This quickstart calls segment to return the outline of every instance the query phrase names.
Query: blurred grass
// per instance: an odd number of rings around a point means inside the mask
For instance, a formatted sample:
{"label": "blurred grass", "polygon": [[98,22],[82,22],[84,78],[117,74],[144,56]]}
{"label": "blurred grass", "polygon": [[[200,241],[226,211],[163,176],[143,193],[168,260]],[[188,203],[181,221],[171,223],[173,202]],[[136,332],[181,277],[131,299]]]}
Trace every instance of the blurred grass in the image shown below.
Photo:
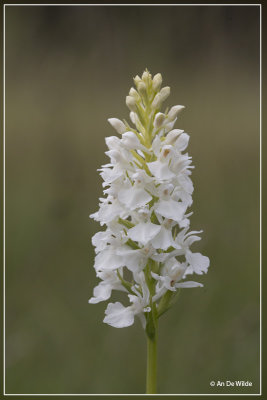
{"label": "blurred grass", "polygon": [[167,105],[183,104],[187,107],[176,125],[191,135],[189,150],[194,162],[193,181],[195,186],[192,222],[192,229],[204,229],[203,240],[194,247],[211,258],[211,266],[208,276],[200,277],[205,289],[183,291],[177,304],[160,320],[159,361],[159,385],[161,393],[218,393],[220,389],[210,389],[209,380],[252,380],[253,388],[223,388],[220,393],[258,393],[259,387],[259,7],[6,7],[6,393],[143,393],[145,378],[145,336],[138,322],[133,327],[121,330],[112,328],[102,323],[106,304],[87,305],[96,281],[93,265],[94,253],[89,239],[100,227],[88,218],[88,214],[96,210],[102,187],[96,169],[106,162],[104,138],[115,133],[105,120],[110,117],[127,118],[129,114],[123,102],[135,74],[141,74],[146,67],[153,73],[161,72],[165,83],[173,90]]}

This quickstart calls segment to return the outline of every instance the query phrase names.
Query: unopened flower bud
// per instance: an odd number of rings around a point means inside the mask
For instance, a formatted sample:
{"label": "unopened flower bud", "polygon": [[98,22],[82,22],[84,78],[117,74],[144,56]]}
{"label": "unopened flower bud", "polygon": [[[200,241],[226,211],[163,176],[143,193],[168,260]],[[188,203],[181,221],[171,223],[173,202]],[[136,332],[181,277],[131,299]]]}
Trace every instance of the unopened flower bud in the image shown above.
{"label": "unopened flower bud", "polygon": [[155,128],[159,128],[163,123],[165,119],[165,114],[159,112],[159,113],[156,114],[154,121],[154,126]]}
{"label": "unopened flower bud", "polygon": [[175,129],[171,131],[167,134],[167,135],[164,143],[169,145],[173,145],[176,141],[177,139],[180,135],[180,134],[184,132],[184,131],[179,129]]}
{"label": "unopened flower bud", "polygon": [[136,106],[134,98],[131,96],[126,96],[126,103],[127,107],[131,110],[129,111],[134,111],[136,110]]}
{"label": "unopened flower bud", "polygon": [[168,119],[171,121],[175,119],[180,111],[182,111],[185,107],[181,105],[175,105],[177,106],[173,106],[170,110],[168,114]]}
{"label": "unopened flower bud", "polygon": [[108,119],[108,121],[115,130],[120,134],[122,134],[127,130],[125,124],[120,120],[116,118],[112,118]]}
{"label": "unopened flower bud", "polygon": [[137,74],[134,79],[133,79],[136,86],[137,86],[139,82],[142,82],[142,80]]}
{"label": "unopened flower bud", "polygon": [[161,89],[160,92],[162,99],[162,101],[165,101],[170,94],[170,87],[165,87]]}
{"label": "unopened flower bud", "polygon": [[129,115],[130,115],[130,120],[131,118],[132,123],[136,124],[136,116],[137,116],[135,112],[131,111]]}
{"label": "unopened flower bud", "polygon": [[157,73],[153,78],[153,82],[152,80],[153,85],[153,89],[156,91],[158,91],[160,89],[162,82],[162,75],[159,73]]}
{"label": "unopened flower bud", "polygon": [[148,71],[144,71],[142,75],[142,79],[147,85],[149,82],[149,80],[151,77],[150,73]]}
{"label": "unopened flower bud", "polygon": [[135,101],[139,101],[140,99],[140,97],[137,91],[132,87],[129,92],[129,95],[135,99]]}
{"label": "unopened flower bud", "polygon": [[163,100],[162,101],[162,97],[160,93],[157,93],[152,103],[152,108],[155,109],[160,108],[161,105]]}
{"label": "unopened flower bud", "polygon": [[145,96],[146,94],[146,87],[145,83],[141,81],[141,82],[138,83],[137,88],[139,92],[142,96]]}
{"label": "unopened flower bud", "polygon": [[131,111],[130,114],[130,118],[133,124],[137,125],[135,126],[140,125],[140,121],[137,114],[135,112]]}

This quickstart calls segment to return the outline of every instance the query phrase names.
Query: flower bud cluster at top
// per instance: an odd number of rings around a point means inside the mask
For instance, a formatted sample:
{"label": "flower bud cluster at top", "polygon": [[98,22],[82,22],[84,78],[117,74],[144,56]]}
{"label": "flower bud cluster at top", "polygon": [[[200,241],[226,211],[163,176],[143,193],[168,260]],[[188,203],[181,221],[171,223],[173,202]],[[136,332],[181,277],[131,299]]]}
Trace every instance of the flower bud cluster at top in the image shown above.
{"label": "flower bud cluster at top", "polygon": [[162,105],[171,92],[168,86],[162,88],[162,76],[158,73],[154,77],[146,70],[141,77],[134,77],[135,88],[131,88],[126,99],[126,104],[130,111],[130,118],[135,127],[116,118],[110,118],[108,121],[121,137],[113,136],[106,138],[108,150],[106,154],[111,160],[99,170],[103,180],[104,197],[100,199],[99,210],[90,216],[107,228],[95,234],[92,239],[96,254],[94,267],[100,282],[94,289],[94,294],[88,303],[96,303],[109,299],[113,290],[121,291],[127,293],[130,303],[126,308],[121,302],[109,303],[105,312],[104,322],[118,328],[133,325],[135,316],[139,317],[148,335],[153,335],[154,327],[158,318],[172,305],[180,288],[201,287],[201,283],[185,280],[187,275],[207,273],[209,265],[209,258],[189,250],[193,242],[200,240],[198,234],[202,231],[189,231],[190,223],[188,209],[192,204],[193,185],[190,178],[192,166],[190,156],[185,152],[190,137],[182,130],[173,128],[179,114],[184,107],[180,105],[173,106],[170,110],[161,111]]}

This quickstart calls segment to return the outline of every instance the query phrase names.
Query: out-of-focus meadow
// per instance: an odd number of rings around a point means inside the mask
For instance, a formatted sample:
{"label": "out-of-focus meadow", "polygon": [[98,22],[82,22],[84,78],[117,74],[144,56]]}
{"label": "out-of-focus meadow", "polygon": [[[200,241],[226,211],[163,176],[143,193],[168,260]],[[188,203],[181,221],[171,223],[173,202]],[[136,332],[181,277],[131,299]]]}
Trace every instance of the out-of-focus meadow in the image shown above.
{"label": "out-of-focus meadow", "polygon": [[[86,7],[6,6],[6,389],[7,393],[143,393],[145,384],[146,342],[139,320],[132,328],[116,329],[102,323],[106,304],[88,305],[96,279],[93,267],[94,252],[89,239],[100,227],[87,216],[96,210],[102,190],[101,181],[96,170],[107,161],[104,137],[116,134],[107,121],[108,117],[129,118],[124,99],[132,85],[132,77],[148,68],[152,74],[159,72],[172,91],[166,105],[182,104],[187,107],[175,125],[190,134],[189,152],[196,168],[192,173],[195,188],[191,228],[195,230],[204,229],[203,240],[193,247],[211,258],[210,272],[198,280],[205,284],[204,289],[183,290],[178,302],[160,321],[159,344],[159,389],[161,393],[259,393],[259,7],[184,7],[107,7],[90,6]],[[210,388],[210,380],[252,380],[253,388]]]}

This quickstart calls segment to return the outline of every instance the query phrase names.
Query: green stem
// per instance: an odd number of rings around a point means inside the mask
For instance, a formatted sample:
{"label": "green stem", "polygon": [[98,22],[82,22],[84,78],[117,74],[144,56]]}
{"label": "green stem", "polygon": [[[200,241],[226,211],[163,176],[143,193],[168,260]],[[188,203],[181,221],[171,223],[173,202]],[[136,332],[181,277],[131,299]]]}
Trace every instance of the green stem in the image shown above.
{"label": "green stem", "polygon": [[146,394],[153,394],[157,393],[157,329],[155,326],[155,334],[151,339],[151,337],[147,335],[147,368],[146,387]]}

